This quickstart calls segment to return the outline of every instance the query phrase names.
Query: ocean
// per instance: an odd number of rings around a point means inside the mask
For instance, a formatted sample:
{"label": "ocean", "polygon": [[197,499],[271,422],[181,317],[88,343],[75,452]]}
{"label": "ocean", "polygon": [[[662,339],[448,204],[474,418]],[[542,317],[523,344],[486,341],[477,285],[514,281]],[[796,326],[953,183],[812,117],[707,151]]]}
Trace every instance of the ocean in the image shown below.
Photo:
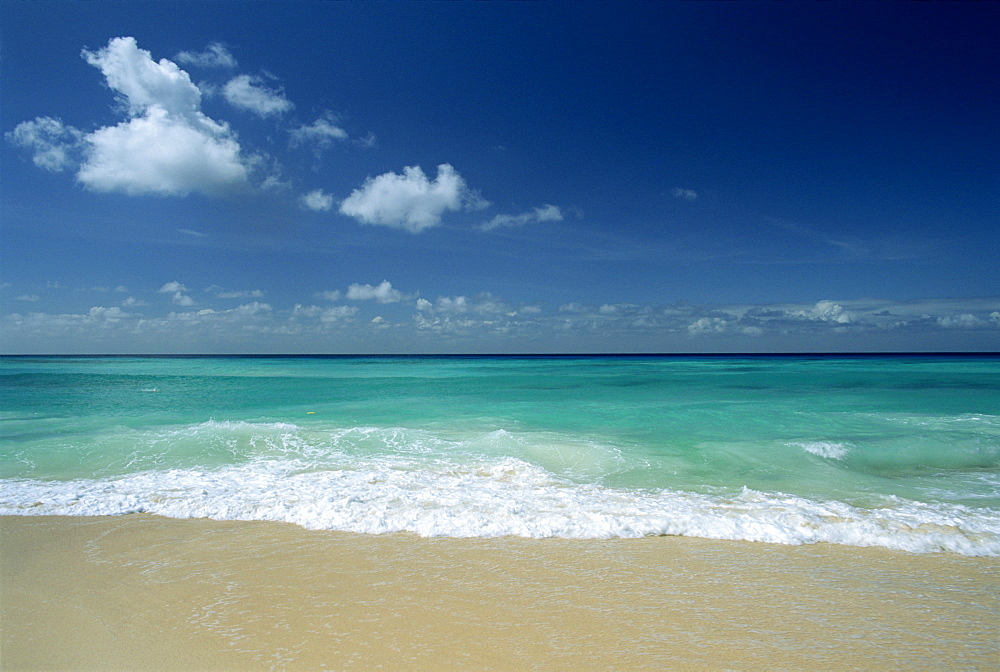
{"label": "ocean", "polygon": [[425,536],[610,538],[670,535],[794,544],[822,542],[927,553],[1000,556],[1000,355],[762,356],[0,357],[0,515],[114,515],[143,512],[169,517],[283,521],[309,528],[369,533],[410,532]]}

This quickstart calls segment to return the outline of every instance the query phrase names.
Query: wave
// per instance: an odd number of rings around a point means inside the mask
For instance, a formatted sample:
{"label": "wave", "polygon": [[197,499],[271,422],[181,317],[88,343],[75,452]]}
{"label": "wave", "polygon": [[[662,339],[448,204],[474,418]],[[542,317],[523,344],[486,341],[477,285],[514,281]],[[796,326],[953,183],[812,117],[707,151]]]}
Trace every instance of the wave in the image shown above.
{"label": "wave", "polygon": [[576,482],[521,459],[507,456],[489,459],[378,455],[320,468],[304,459],[263,459],[211,469],[152,470],[120,477],[49,481],[25,479],[0,480],[0,515],[117,515],[142,512],[177,518],[284,521],[307,528],[367,533],[411,532],[422,536],[475,537],[521,536],[607,539],[668,535],[792,544],[823,542],[865,547],[876,546],[918,553],[946,552],[972,556],[1000,556],[1000,512],[954,504],[930,504],[886,496],[880,506],[870,508],[749,489],[708,494],[665,489],[628,489]]}

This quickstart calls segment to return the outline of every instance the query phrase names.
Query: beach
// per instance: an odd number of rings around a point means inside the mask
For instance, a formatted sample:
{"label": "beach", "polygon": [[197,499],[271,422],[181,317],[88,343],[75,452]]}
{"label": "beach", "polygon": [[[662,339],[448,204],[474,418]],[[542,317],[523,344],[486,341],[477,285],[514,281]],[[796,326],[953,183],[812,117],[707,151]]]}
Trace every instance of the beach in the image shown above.
{"label": "beach", "polygon": [[644,669],[996,669],[1000,664],[999,568],[996,559],[819,544],[799,546],[664,536],[636,539],[423,538],[405,533],[378,535],[306,530],[286,523],[170,519],[143,514],[106,517],[0,516],[2,602],[1,669]]}

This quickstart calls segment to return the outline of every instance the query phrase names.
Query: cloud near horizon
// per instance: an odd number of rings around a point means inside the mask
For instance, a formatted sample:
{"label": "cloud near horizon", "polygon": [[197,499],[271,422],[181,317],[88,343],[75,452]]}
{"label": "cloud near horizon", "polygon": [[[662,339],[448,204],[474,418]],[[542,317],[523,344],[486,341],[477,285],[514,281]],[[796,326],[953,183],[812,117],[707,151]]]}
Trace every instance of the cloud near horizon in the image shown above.
{"label": "cloud near horizon", "polygon": [[[908,343],[911,337],[956,351],[995,342],[1000,330],[1000,298],[898,301],[819,301],[814,303],[707,306],[679,303],[659,306],[625,303],[544,305],[509,301],[486,292],[471,296],[442,296],[432,301],[401,292],[386,279],[377,285],[354,283],[346,291],[318,292],[318,299],[373,302],[374,306],[335,304],[326,307],[299,303],[287,308],[257,301],[230,308],[225,305],[196,305],[181,282],[170,282],[153,291],[170,296],[174,309],[164,314],[163,302],[148,303],[130,296],[118,306],[92,306],[75,314],[42,312],[10,313],[0,318],[0,331],[9,353],[64,351],[68,344],[80,352],[146,351],[154,344],[171,343],[170,352],[209,342],[222,353],[252,345],[266,352],[396,351],[419,346],[427,352],[463,352],[482,347],[504,351],[551,351],[551,343],[603,345],[603,351],[629,351],[634,338],[650,336],[660,352],[849,351],[877,336],[879,343]],[[210,286],[217,300],[259,296],[260,292],[224,292]],[[399,341],[372,341],[374,327]],[[31,306],[45,303],[32,297]]]}

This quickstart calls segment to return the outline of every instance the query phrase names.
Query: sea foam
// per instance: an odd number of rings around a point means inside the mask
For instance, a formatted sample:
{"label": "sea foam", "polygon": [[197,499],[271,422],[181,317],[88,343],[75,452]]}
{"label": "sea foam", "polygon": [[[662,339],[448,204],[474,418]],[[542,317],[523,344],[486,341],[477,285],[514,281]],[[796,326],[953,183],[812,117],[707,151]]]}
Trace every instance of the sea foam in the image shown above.
{"label": "sea foam", "polygon": [[1000,513],[951,504],[928,504],[889,497],[879,508],[862,508],[835,501],[815,501],[796,496],[745,489],[735,493],[703,494],[664,489],[632,490],[570,481],[520,459],[508,457],[486,460],[436,458],[432,460],[382,456],[331,469],[317,469],[306,461],[266,459],[208,470],[188,469],[149,471],[111,479],[79,479],[70,481],[6,480],[0,486],[0,514],[109,515],[143,512],[178,518],[285,521],[309,528],[367,533],[412,532],[423,536],[476,537],[520,536],[525,537],[605,538],[673,535],[792,544],[823,542],[862,546],[877,546],[919,553],[943,551],[973,556],[1000,556]]}

